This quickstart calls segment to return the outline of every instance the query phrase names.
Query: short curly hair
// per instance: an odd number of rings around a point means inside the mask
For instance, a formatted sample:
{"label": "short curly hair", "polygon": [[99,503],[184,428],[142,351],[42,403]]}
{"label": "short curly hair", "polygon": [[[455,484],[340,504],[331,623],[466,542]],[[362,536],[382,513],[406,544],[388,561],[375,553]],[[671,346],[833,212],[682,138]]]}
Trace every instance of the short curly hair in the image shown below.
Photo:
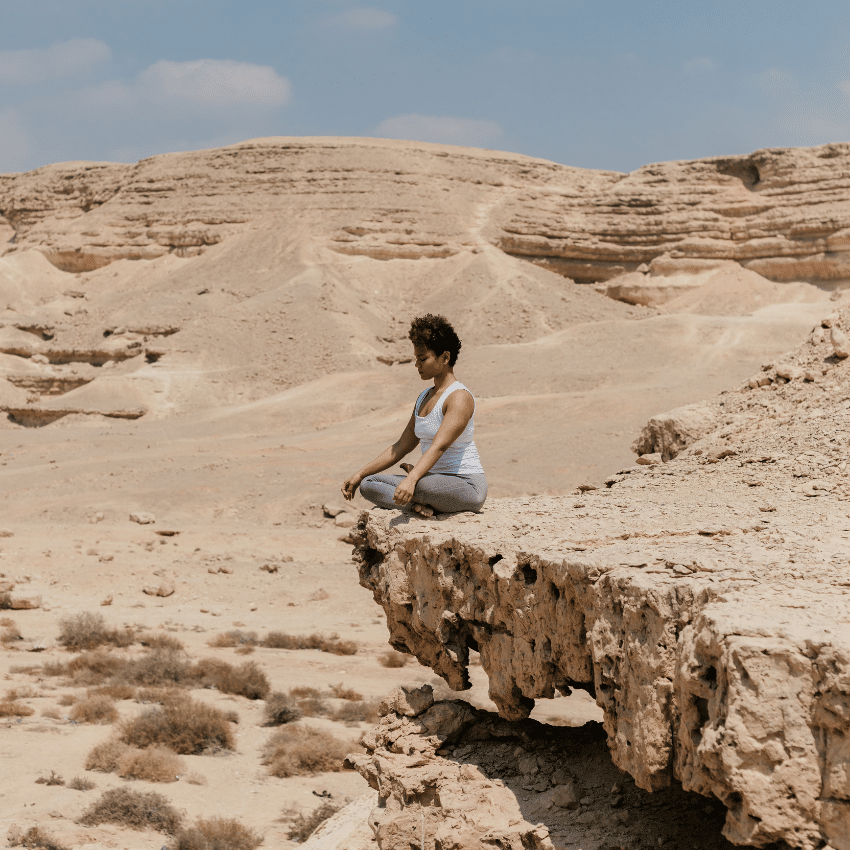
{"label": "short curly hair", "polygon": [[449,352],[449,365],[453,367],[457,361],[462,343],[449,321],[444,316],[429,314],[413,319],[408,336],[414,346],[423,346],[439,355],[445,352]]}

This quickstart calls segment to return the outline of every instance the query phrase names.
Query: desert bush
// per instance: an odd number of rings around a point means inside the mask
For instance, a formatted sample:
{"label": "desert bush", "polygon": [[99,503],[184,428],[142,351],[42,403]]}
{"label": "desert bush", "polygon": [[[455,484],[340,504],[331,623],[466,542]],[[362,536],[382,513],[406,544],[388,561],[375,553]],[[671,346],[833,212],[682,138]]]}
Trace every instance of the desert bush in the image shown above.
{"label": "desert bush", "polygon": [[193,683],[191,663],[183,652],[166,648],[151,650],[136,658],[127,661],[116,680],[132,685],[154,687],[189,685]]}
{"label": "desert bush", "polygon": [[341,722],[366,722],[373,723],[377,722],[379,715],[378,713],[379,701],[376,700],[370,701],[359,700],[361,701],[348,702],[341,706],[330,715],[330,719]]}
{"label": "desert bush", "polygon": [[177,832],[169,850],[254,850],[263,842],[263,838],[235,820],[215,817],[210,819],[198,819],[193,827],[181,829]]}
{"label": "desert bush", "polygon": [[168,701],[162,705],[148,710],[137,717],[126,721],[120,727],[120,741],[141,748],[157,745],[165,746],[180,754],[198,754],[208,749],[233,749],[233,734],[225,713],[211,706],[188,698],[180,700]]}
{"label": "desert bush", "polygon": [[208,641],[209,646],[217,648],[230,648],[242,646],[255,646],[257,643],[257,636],[256,632],[244,632],[240,630],[232,630],[218,635]]}
{"label": "desert bush", "polygon": [[64,694],[57,698],[57,703],[62,706],[69,706],[74,704],[77,702],[77,698],[76,694],[72,694]]}
{"label": "desert bush", "polygon": [[97,785],[92,780],[86,777],[74,777],[66,783],[66,787],[73,790],[86,791],[94,789]]}
{"label": "desert bush", "polygon": [[335,698],[351,701],[360,701],[363,699],[363,695],[352,689],[339,684],[329,686],[329,690],[331,691],[331,696]]}
{"label": "desert bush", "polygon": [[106,790],[99,800],[83,812],[79,822],[85,825],[96,825],[106,822],[117,824],[140,830],[152,829],[171,834],[175,833],[182,823],[182,817],[170,804],[164,796],[155,792],[137,791],[120,787]]}
{"label": "desert bush", "polygon": [[291,823],[286,836],[291,840],[299,842],[305,842],[319,826],[340,810],[340,806],[325,802],[307,815],[300,813],[289,816]]}
{"label": "desert bush", "polygon": [[139,636],[138,640],[140,644],[151,649],[168,649],[178,651],[184,650],[184,645],[178,638],[166,633],[145,633]]}
{"label": "desert bush", "polygon": [[207,784],[206,778],[202,775],[193,772],[188,774],[185,778],[186,782],[190,784],[199,786],[203,786]]}
{"label": "desert bush", "polygon": [[36,784],[42,784],[50,786],[64,785],[64,779],[52,769],[49,776],[42,776],[35,780]]}
{"label": "desert bush", "polygon": [[379,659],[381,665],[387,668],[401,668],[407,665],[410,659],[407,655],[398,652],[394,650],[390,650],[383,654]]}
{"label": "desert bush", "polygon": [[51,836],[39,827],[35,826],[22,833],[19,828],[13,826],[9,831],[7,838],[8,844],[12,847],[19,846],[33,850],[70,850],[66,846],[59,843]]}
{"label": "desert bush", "polygon": [[277,726],[296,721],[301,718],[302,712],[290,696],[282,692],[274,692],[267,696],[265,710],[265,726]]}
{"label": "desert bush", "polygon": [[128,700],[134,697],[136,690],[132,685],[122,685],[104,685],[89,689],[87,693],[88,697],[102,696],[109,697],[116,700]]}
{"label": "desert bush", "polygon": [[318,650],[339,655],[355,655],[359,646],[353,641],[342,641],[336,633],[329,636],[317,634],[306,636],[296,636],[281,632],[269,632],[260,644],[265,648],[299,650],[309,649]]}
{"label": "desert bush", "polygon": [[12,608],[12,600],[11,593],[7,592],[2,592],[4,593],[0,593],[0,610],[8,610]]}
{"label": "desert bush", "polygon": [[118,673],[126,664],[126,660],[118,657],[102,649],[98,649],[93,651],[80,653],[56,671],[54,665],[50,665],[52,669],[48,672],[48,665],[45,665],[45,674],[50,675],[65,675],[70,677],[75,684],[92,686],[102,684]]}
{"label": "desert bush", "polygon": [[243,696],[249,699],[264,699],[271,689],[268,680],[261,668],[254,662],[245,662],[237,667],[216,659],[205,658],[192,667],[191,676],[199,686],[217,688],[220,692]]}
{"label": "desert bush", "polygon": [[95,746],[88,754],[84,765],[86,770],[95,770],[107,773],[114,772],[118,770],[122,757],[130,750],[129,746],[114,738],[112,738]]}
{"label": "desert bush", "polygon": [[52,707],[48,706],[43,709],[41,713],[42,716],[51,719],[57,720],[61,719],[62,715],[60,711],[56,707]]}
{"label": "desert bush", "polygon": [[16,701],[4,701],[0,703],[0,718],[9,717],[22,717],[34,715],[34,709],[27,705]]}
{"label": "desert bush", "polygon": [[321,698],[322,693],[319,689],[309,686],[296,686],[289,691],[291,697],[298,699],[311,698]]}
{"label": "desert bush", "polygon": [[236,654],[245,655],[255,652],[254,646],[247,645],[239,647],[235,650]]}
{"label": "desert bush", "polygon": [[263,763],[269,766],[269,772],[274,776],[281,777],[335,771],[341,771],[344,757],[352,748],[352,744],[341,740],[324,731],[310,727],[293,724],[281,728],[271,736],[264,750]]}
{"label": "desert bush", "polygon": [[7,691],[3,700],[11,702],[22,699],[35,698],[42,696],[43,695],[28,686],[24,688],[15,688],[7,690]]}
{"label": "desert bush", "polygon": [[87,612],[60,619],[60,633],[57,641],[63,646],[72,651],[92,650],[107,644],[120,647],[130,646],[134,641],[133,633],[129,629],[119,630],[106,627],[103,615]]}
{"label": "desert bush", "polygon": [[152,703],[161,704],[169,700],[185,698],[185,694],[174,688],[140,688],[136,691],[134,699],[137,703]]}
{"label": "desert bush", "polygon": [[184,772],[185,767],[182,759],[169,749],[159,746],[152,746],[144,750],[130,749],[119,759],[118,773],[120,777],[155,782],[171,782],[176,780],[180,774]]}
{"label": "desert bush", "polygon": [[8,645],[14,642],[22,640],[23,638],[14,621],[9,618],[2,618],[0,621],[0,644]]}
{"label": "desert bush", "polygon": [[112,723],[118,719],[119,715],[112,699],[107,696],[99,695],[87,698],[74,704],[69,714],[70,718],[73,722],[107,724]]}

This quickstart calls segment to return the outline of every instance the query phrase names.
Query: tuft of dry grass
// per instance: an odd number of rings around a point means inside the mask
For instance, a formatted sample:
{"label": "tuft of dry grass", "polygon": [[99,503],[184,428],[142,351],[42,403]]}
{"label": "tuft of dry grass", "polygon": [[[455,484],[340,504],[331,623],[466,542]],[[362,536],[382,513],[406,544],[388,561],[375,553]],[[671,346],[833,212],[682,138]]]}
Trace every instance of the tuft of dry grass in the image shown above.
{"label": "tuft of dry grass", "polygon": [[183,698],[184,696],[180,691],[173,688],[140,688],[136,691],[134,699],[137,703],[151,703],[162,704],[169,700]]}
{"label": "tuft of dry grass", "polygon": [[177,638],[172,635],[165,633],[145,633],[139,636],[138,640],[140,644],[150,649],[166,649],[178,651],[184,651],[184,644]]}
{"label": "tuft of dry grass", "polygon": [[33,850],[70,850],[66,846],[59,843],[51,836],[37,825],[22,833],[18,827],[13,826],[9,831],[7,838],[9,846],[14,847],[19,846]]}
{"label": "tuft of dry grass", "polygon": [[128,661],[115,679],[127,684],[151,687],[173,687],[183,685],[191,685],[193,682],[191,662],[182,651],[166,648],[152,650],[143,655]]}
{"label": "tuft of dry grass", "polygon": [[208,645],[215,648],[230,648],[244,646],[256,646],[258,641],[256,632],[244,632],[240,630],[232,630],[225,633],[220,634],[212,638],[208,641]]}
{"label": "tuft of dry grass", "polygon": [[263,838],[235,820],[215,817],[208,819],[198,819],[193,827],[181,829],[176,834],[170,850],[255,850],[263,842]]}
{"label": "tuft of dry grass", "polygon": [[356,642],[341,640],[338,635],[334,634],[327,636],[315,633],[308,636],[297,636],[275,631],[269,632],[260,645],[264,647],[276,649],[303,650],[307,649],[318,650],[339,655],[355,655],[358,649]]}
{"label": "tuft of dry grass", "polygon": [[287,837],[291,840],[299,842],[305,842],[319,826],[339,811],[342,807],[329,802],[325,802],[307,815],[300,813],[290,815],[286,813],[292,824],[287,831]]}
{"label": "tuft of dry grass", "polygon": [[4,593],[0,593],[0,610],[8,610],[12,608],[12,600],[11,593],[7,592],[2,592]]}
{"label": "tuft of dry grass", "polygon": [[193,785],[200,786],[204,786],[208,783],[204,776],[194,772],[191,772],[186,777],[186,782]]}
{"label": "tuft of dry grass", "polygon": [[120,717],[113,701],[110,697],[103,695],[95,695],[74,704],[69,714],[70,720],[80,723],[88,723],[107,724],[115,722]]}
{"label": "tuft of dry grass", "polygon": [[102,684],[113,676],[126,665],[126,661],[102,649],[80,653],[67,663],[57,662],[45,664],[44,669],[45,675],[64,676],[70,677],[74,684],[90,686]]}
{"label": "tuft of dry grass", "polygon": [[130,749],[119,759],[118,775],[123,778],[143,780],[154,782],[173,782],[186,769],[183,760],[169,749],[159,746],[152,746],[143,750]]}
{"label": "tuft of dry grass", "polygon": [[9,717],[20,717],[31,716],[36,711],[28,705],[14,701],[4,701],[0,703],[0,718]]}
{"label": "tuft of dry grass", "polygon": [[156,792],[135,791],[127,788],[120,787],[106,790],[99,800],[83,812],[79,822],[85,825],[96,825],[106,822],[112,823],[140,830],[151,829],[174,835],[182,823],[182,817],[177,810],[173,808],[164,796]]}
{"label": "tuft of dry grass", "polygon": [[247,645],[238,648],[235,650],[236,654],[245,655],[255,652],[255,647]]}
{"label": "tuft of dry grass", "polygon": [[119,769],[121,758],[131,750],[128,746],[115,738],[111,738],[105,742],[97,745],[88,753],[84,766],[86,770],[95,770],[106,773],[115,772]]}
{"label": "tuft of dry grass", "polygon": [[344,757],[352,748],[352,743],[343,741],[324,731],[310,727],[294,724],[282,727],[271,736],[264,750],[263,757],[263,764],[268,765],[271,775],[284,778],[291,776],[336,771],[341,771]]}
{"label": "tuft of dry grass", "polygon": [[303,714],[295,701],[288,695],[282,692],[275,692],[267,696],[266,701],[264,726],[278,726],[299,720]]}
{"label": "tuft of dry grass", "polygon": [[0,643],[7,646],[15,642],[24,639],[13,620],[3,617],[0,621]]}
{"label": "tuft of dry grass", "polygon": [[192,669],[192,677],[200,687],[214,687],[221,692],[242,696],[252,700],[265,698],[270,691],[270,684],[262,669],[254,662],[245,662],[236,667],[217,659],[204,658],[200,660]]}
{"label": "tuft of dry grass", "polygon": [[102,615],[89,612],[84,612],[60,619],[60,631],[58,642],[70,650],[76,652],[95,649],[104,645],[111,645],[119,647],[125,647],[131,645],[134,641],[134,636],[131,630],[127,629],[120,630],[107,627]]}
{"label": "tuft of dry grass", "polygon": [[331,719],[340,722],[361,722],[376,723],[379,717],[378,710],[380,702],[376,700],[369,701],[361,700],[344,704],[330,715]]}
{"label": "tuft of dry grass", "polygon": [[401,668],[407,665],[411,657],[393,650],[390,650],[382,655],[379,659],[381,665],[387,668]]}
{"label": "tuft of dry grass", "polygon": [[50,719],[59,720],[62,718],[62,715],[58,708],[48,706],[43,709],[41,713],[42,717],[45,717]]}
{"label": "tuft of dry grass", "polygon": [[363,698],[362,694],[352,689],[339,684],[329,686],[329,690],[331,691],[331,696],[335,698],[351,701],[361,701]]}
{"label": "tuft of dry grass", "polygon": [[116,700],[128,700],[134,697],[136,690],[132,685],[104,685],[94,688],[89,689],[88,693],[88,697],[101,696],[109,697]]}
{"label": "tuft of dry grass", "polygon": [[49,776],[42,776],[35,780],[36,784],[42,784],[50,786],[64,785],[64,779],[52,769]]}
{"label": "tuft of dry grass", "polygon": [[63,694],[57,699],[57,703],[62,706],[67,706],[72,705],[77,702],[77,698],[76,694]]}
{"label": "tuft of dry grass", "polygon": [[157,745],[165,746],[180,754],[199,754],[209,749],[233,749],[234,739],[227,715],[220,710],[189,698],[166,701],[163,705],[148,710],[135,718],[125,721],[120,728],[120,741],[141,748]]}
{"label": "tuft of dry grass", "polygon": [[90,779],[86,777],[74,777],[66,783],[66,787],[73,790],[85,791],[92,790],[96,787],[96,784]]}

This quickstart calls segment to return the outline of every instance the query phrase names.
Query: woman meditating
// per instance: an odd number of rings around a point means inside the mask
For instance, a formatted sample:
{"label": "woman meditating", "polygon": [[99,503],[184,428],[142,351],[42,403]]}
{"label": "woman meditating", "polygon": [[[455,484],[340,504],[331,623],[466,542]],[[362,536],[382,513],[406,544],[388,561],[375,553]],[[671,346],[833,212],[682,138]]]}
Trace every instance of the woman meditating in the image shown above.
{"label": "woman meditating", "polygon": [[[456,380],[453,370],[462,344],[450,323],[443,316],[428,314],[413,320],[409,334],[414,350],[416,367],[422,380],[433,380],[434,386],[420,393],[404,432],[398,441],[342,484],[342,494],[351,501],[359,486],[363,497],[384,509],[408,507],[427,518],[438,512],[479,511],[485,502],[488,486],[473,438],[475,401],[465,386]],[[416,464],[400,464],[406,475],[378,475],[401,460],[421,443],[422,455]]]}

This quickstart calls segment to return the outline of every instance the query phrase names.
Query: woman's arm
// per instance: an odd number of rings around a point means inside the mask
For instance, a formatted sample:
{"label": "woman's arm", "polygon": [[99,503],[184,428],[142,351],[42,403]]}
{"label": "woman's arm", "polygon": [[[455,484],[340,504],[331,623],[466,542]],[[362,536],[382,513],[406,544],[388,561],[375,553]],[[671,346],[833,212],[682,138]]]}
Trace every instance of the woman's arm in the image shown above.
{"label": "woman's arm", "polygon": [[397,505],[406,505],[412,501],[416,484],[437,462],[444,453],[465,430],[474,412],[475,405],[471,394],[463,389],[450,394],[444,405],[444,418],[430,447],[421,457],[405,479],[397,488],[392,498]]}
{"label": "woman's arm", "polygon": [[401,460],[419,444],[419,439],[414,435],[415,421],[413,413],[404,431],[397,441],[355,474],[346,479],[341,488],[345,500],[352,500],[362,480],[369,475],[383,471]]}

